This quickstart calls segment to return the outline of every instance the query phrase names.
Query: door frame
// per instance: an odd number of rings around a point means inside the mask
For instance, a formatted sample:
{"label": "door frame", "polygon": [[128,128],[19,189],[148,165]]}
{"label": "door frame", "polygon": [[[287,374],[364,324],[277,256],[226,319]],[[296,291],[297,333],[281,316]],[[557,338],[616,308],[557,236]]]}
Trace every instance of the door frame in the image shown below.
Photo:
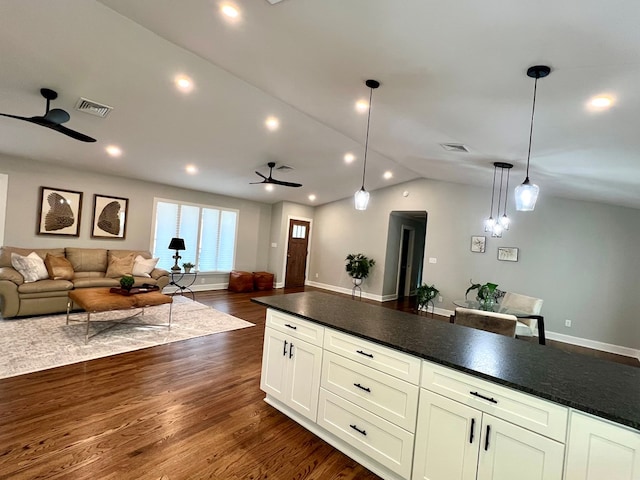
{"label": "door frame", "polygon": [[415,227],[403,224],[401,226],[400,247],[398,252],[396,288],[395,290],[396,298],[398,298],[400,293],[399,288],[401,273],[402,251],[405,236],[408,231],[409,239],[407,258],[408,267],[405,273],[405,286],[404,297],[409,296],[411,292],[411,280],[414,250],[415,246]]}
{"label": "door frame", "polygon": [[288,215],[287,218],[285,232],[285,238],[282,263],[282,284],[281,288],[284,288],[286,279],[287,256],[290,232],[290,226],[291,220],[295,220],[309,222],[309,230],[307,240],[307,251],[308,251],[305,264],[305,284],[306,286],[309,276],[309,269],[311,246],[313,230],[313,220],[310,218],[293,215]]}
{"label": "door frame", "polygon": [[5,235],[6,213],[7,209],[8,189],[8,181],[9,177],[8,174],[0,173],[0,245],[5,245],[5,241],[4,237]]}

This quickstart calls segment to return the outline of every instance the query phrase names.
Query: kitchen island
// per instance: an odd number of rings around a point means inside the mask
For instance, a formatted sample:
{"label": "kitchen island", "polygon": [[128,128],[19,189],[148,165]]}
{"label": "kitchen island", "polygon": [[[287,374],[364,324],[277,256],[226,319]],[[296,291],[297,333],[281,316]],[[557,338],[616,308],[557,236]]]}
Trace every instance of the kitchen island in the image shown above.
{"label": "kitchen island", "polygon": [[[317,379],[309,371],[307,388],[319,390],[319,412],[313,408],[303,418],[262,384],[270,403],[385,478],[430,478],[419,471],[430,469],[428,458],[435,442],[429,442],[430,434],[422,431],[424,422],[436,421],[434,406],[441,402],[473,409],[461,426],[461,433],[486,442],[496,432],[500,421],[507,420],[505,428],[515,425],[551,443],[553,455],[540,446],[543,457],[559,459],[559,468],[535,478],[584,478],[575,473],[599,465],[591,453],[582,451],[593,434],[585,431],[593,425],[606,427],[601,436],[614,444],[618,433],[622,435],[620,445],[627,445],[634,455],[618,457],[607,451],[602,456],[627,461],[630,475],[618,477],[640,479],[640,369],[556,349],[320,292],[305,292],[252,299],[268,308],[267,329],[274,332],[291,333],[293,337],[272,339],[281,356],[293,358],[294,347],[286,348],[295,340],[295,348],[309,344],[306,369],[318,369]],[[397,458],[368,444],[351,450],[347,433],[359,434],[369,443],[375,434],[362,434],[363,429],[352,421],[344,434],[336,425],[336,418],[359,414],[362,424],[374,425],[386,434],[391,428],[399,430],[394,439],[400,445]],[[403,394],[391,402],[404,405],[404,413],[388,414],[389,408],[372,400],[371,388],[360,381],[353,382],[356,392],[350,392],[331,378],[332,373],[339,377],[363,375],[369,382],[389,380],[383,387]],[[391,357],[396,356],[391,363],[401,361],[414,366],[385,371],[385,365],[375,363],[383,356]],[[376,359],[365,347],[356,347],[352,357],[347,344],[359,341],[367,347],[381,349]],[[482,478],[483,460],[480,451],[475,467]],[[265,334],[264,376],[270,337]],[[304,338],[301,334],[307,327],[314,337]],[[605,465],[609,478],[619,478],[611,474],[611,465]],[[318,399],[315,395],[304,400],[312,403]],[[319,418],[330,414],[335,407],[334,418]],[[293,389],[302,384],[291,381]],[[383,456],[381,468],[375,464]],[[304,322],[299,326],[287,320]],[[573,430],[576,438],[568,442]],[[417,413],[411,416],[414,403]],[[405,383],[396,387],[397,379]]]}

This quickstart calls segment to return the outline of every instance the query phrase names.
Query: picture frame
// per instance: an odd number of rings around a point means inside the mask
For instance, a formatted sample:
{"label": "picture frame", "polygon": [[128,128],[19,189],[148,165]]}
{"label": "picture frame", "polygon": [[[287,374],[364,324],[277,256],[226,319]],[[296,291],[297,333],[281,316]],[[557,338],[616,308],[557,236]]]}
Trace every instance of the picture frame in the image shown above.
{"label": "picture frame", "polygon": [[94,238],[126,239],[126,234],[128,207],[129,199],[120,197],[109,196],[100,194],[94,194],[93,212],[91,237]]}
{"label": "picture frame", "polygon": [[82,206],[83,192],[41,186],[39,193],[39,207],[36,232],[39,235],[58,235],[79,237]]}
{"label": "picture frame", "polygon": [[515,247],[498,247],[497,252],[497,259],[500,261],[504,261],[517,262],[519,254],[519,248]]}
{"label": "picture frame", "polygon": [[485,253],[486,249],[486,237],[484,236],[472,236],[471,239],[471,244],[470,248],[471,252],[478,253]]}

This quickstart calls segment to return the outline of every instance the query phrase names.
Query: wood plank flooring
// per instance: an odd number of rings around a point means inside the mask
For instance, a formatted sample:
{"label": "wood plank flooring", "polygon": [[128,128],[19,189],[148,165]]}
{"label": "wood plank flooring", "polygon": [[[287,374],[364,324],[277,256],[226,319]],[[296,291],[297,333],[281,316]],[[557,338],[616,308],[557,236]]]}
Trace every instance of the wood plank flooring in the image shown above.
{"label": "wood plank flooring", "polygon": [[[283,290],[246,294],[236,294],[225,291],[202,292],[197,294],[198,301],[254,323],[255,327],[198,338],[7,379],[0,380],[0,479],[52,479],[97,480],[159,479],[163,480],[206,479],[235,480],[244,479],[302,480],[349,479],[370,480],[379,478],[265,403],[259,385],[265,309],[248,301],[252,296],[282,294]],[[412,305],[406,302],[389,302],[386,307],[411,311]]]}

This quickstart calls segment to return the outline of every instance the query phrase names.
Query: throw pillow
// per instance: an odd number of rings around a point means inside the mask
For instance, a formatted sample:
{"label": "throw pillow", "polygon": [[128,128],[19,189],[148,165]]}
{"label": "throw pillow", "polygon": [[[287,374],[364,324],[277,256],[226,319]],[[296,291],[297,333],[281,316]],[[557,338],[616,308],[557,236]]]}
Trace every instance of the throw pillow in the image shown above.
{"label": "throw pillow", "polygon": [[159,258],[146,259],[140,255],[135,257],[133,268],[133,276],[144,277],[150,277],[150,274],[154,269],[159,260]]}
{"label": "throw pillow", "polygon": [[37,253],[33,252],[26,256],[22,256],[12,251],[11,260],[12,265],[24,278],[25,283],[29,283],[44,279],[48,279],[49,277],[44,261]]}
{"label": "throw pillow", "polygon": [[50,279],[57,280],[72,280],[75,273],[71,263],[64,257],[56,256],[49,254],[47,254],[44,262]]}
{"label": "throw pillow", "polygon": [[105,276],[111,278],[119,278],[125,275],[132,275],[132,272],[134,260],[134,254],[132,253],[123,257],[111,256],[110,258]]}

